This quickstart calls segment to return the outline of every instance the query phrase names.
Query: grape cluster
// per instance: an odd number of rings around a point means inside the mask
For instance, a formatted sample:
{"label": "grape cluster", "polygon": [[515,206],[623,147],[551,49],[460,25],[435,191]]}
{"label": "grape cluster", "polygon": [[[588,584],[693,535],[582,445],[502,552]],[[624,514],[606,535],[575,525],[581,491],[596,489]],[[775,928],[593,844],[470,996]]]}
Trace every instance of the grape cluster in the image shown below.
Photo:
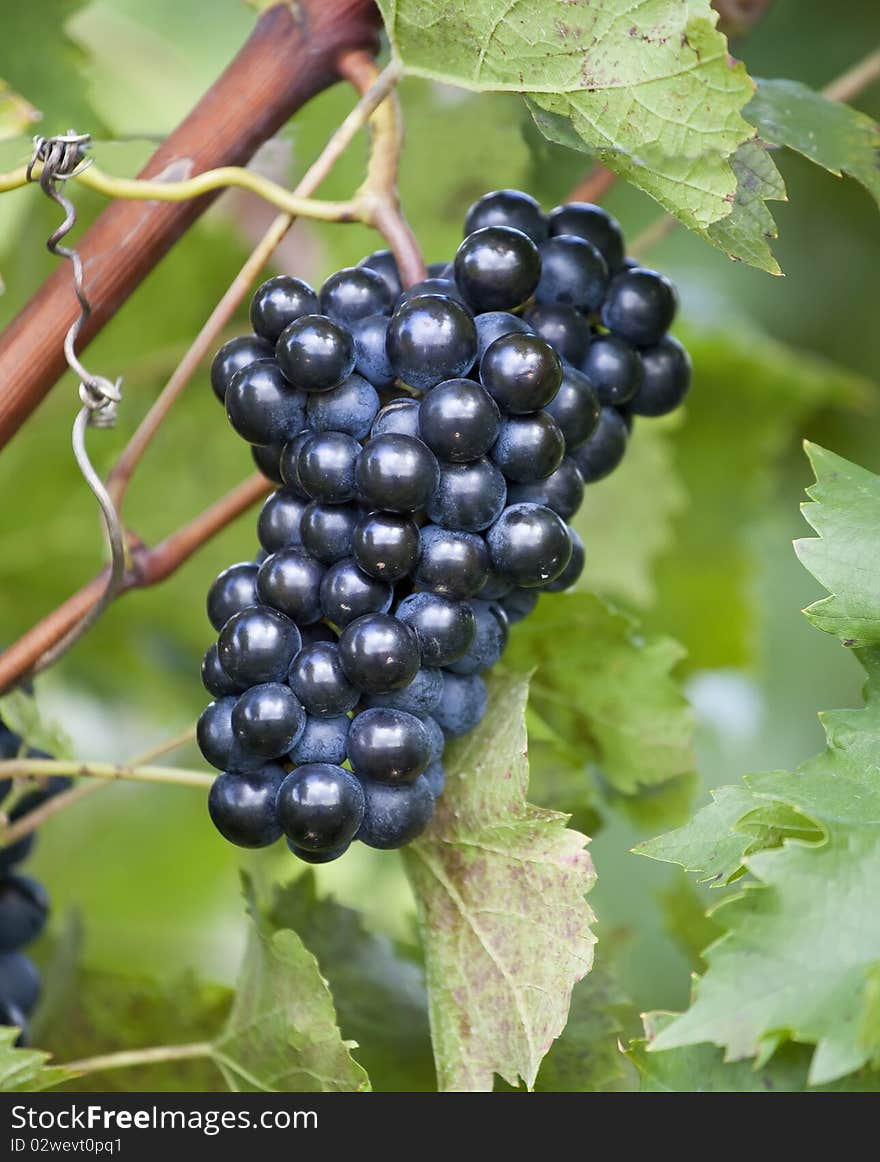
{"label": "grape cluster", "polygon": [[392,255],[384,250],[330,276],[319,292],[292,276],[272,277],[257,290],[251,305],[252,334],[231,340],[215,356],[210,380],[234,430],[250,443],[259,469],[278,485],[258,516],[258,559],[225,569],[209,590],[208,615],[219,636],[205,654],[202,675],[213,700],[201,716],[197,734],[204,758],[221,771],[208,797],[211,817],[224,837],[247,848],[268,845],[284,835],[292,852],[310,863],[334,860],[356,839],[376,848],[399,848],[424,830],[444,785],[444,741],[472,730],[484,713],[487,693],[481,674],[501,659],[511,625],[531,612],[539,593],[563,591],[576,581],[584,565],[583,541],[569,526],[588,484],[605,477],[623,458],[634,415],[658,416],[678,406],[689,386],[691,364],[683,347],[666,333],[676,311],[676,291],[665,277],[627,258],[618,222],[598,206],[568,203],[546,215],[528,194],[504,190],[483,196],[467,213],[464,239],[452,263],[431,265],[427,280],[404,290]]}
{"label": "grape cluster", "polygon": [[[36,841],[33,831],[19,840],[0,849],[0,1025],[20,1028],[19,1044],[27,1044],[28,1019],[40,993],[40,978],[38,970],[22,949],[39,936],[45,926],[49,907],[48,897],[42,885],[34,879],[17,871],[17,867],[30,853]],[[71,779],[65,776],[53,776],[19,795],[8,812],[9,821],[13,823],[71,785]],[[21,739],[0,718],[0,760],[15,759],[23,751],[27,758],[50,759],[51,755],[33,748],[24,748]],[[12,779],[0,779],[0,804],[5,803],[13,789]]]}

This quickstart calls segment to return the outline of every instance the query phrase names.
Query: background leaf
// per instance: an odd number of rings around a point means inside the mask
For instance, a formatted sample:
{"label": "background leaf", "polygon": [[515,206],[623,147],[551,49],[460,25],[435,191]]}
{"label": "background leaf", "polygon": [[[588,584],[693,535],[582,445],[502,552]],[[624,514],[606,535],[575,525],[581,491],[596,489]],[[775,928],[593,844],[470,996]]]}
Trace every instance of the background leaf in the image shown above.
{"label": "background leaf", "polygon": [[71,742],[65,731],[56,723],[44,719],[33,695],[19,687],[0,697],[0,718],[14,733],[18,734],[26,746],[44,751],[56,758],[61,759],[74,757]]}
{"label": "background leaf", "polygon": [[39,1091],[54,1088],[77,1074],[64,1068],[46,1065],[51,1055],[40,1050],[17,1048],[14,1043],[19,1033],[11,1027],[0,1027],[0,1092]]}

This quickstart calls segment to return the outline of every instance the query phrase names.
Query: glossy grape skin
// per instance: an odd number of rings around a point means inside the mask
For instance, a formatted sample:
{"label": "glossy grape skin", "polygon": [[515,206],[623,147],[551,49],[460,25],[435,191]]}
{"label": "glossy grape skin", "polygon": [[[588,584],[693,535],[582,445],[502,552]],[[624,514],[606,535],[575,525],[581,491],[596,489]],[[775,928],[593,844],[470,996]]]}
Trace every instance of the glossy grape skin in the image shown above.
{"label": "glossy grape skin", "polygon": [[565,453],[565,439],[560,429],[548,412],[540,411],[527,415],[506,416],[500,425],[498,437],[491,454],[492,460],[510,482],[527,484],[547,477],[559,467]]}
{"label": "glossy grape skin", "polygon": [[354,504],[325,504],[313,501],[307,505],[302,517],[300,528],[303,547],[317,560],[325,565],[331,565],[344,558],[352,555],[353,535],[361,515],[360,511]]}
{"label": "glossy grape skin", "polygon": [[275,764],[268,764],[253,772],[245,774],[223,773],[214,780],[208,796],[208,810],[214,825],[224,838],[235,845],[247,848],[261,848],[271,845],[281,837],[282,831],[277,819],[276,800],[285,775],[284,768]]}
{"label": "glossy grape skin", "polygon": [[488,347],[480,363],[480,380],[503,414],[527,414],[543,408],[553,400],[562,383],[563,367],[558,355],[544,340],[535,335],[511,334],[500,338]]}
{"label": "glossy grape skin", "polygon": [[445,769],[439,760],[435,760],[425,770],[423,777],[428,784],[435,801],[441,797],[445,788]]}
{"label": "glossy grape skin", "polygon": [[605,477],[619,465],[625,453],[628,439],[628,429],[627,422],[616,409],[604,406],[601,410],[599,423],[593,435],[585,442],[572,450],[571,456],[581,474],[585,484],[593,483]]}
{"label": "glossy grape skin", "polygon": [[283,373],[294,386],[304,392],[327,391],[337,386],[353,372],[355,359],[354,342],[347,328],[319,314],[305,315],[296,320],[283,331],[276,344],[276,357]]}
{"label": "glossy grape skin", "polygon": [[288,491],[304,499],[310,499],[299,478],[299,455],[306,442],[315,434],[311,429],[306,427],[295,435],[282,446],[279,467],[282,478]]}
{"label": "glossy grape skin", "polygon": [[310,716],[325,718],[333,718],[346,714],[356,706],[360,696],[359,690],[350,683],[343,668],[336,643],[316,642],[302,648],[291,665],[288,680],[291,688]]}
{"label": "glossy grape skin", "polygon": [[291,386],[274,360],[266,359],[251,364],[241,370],[232,378],[225,396],[227,418],[236,432],[251,444],[267,446],[288,440],[305,426],[306,395]]}
{"label": "glossy grape skin", "polygon": [[475,616],[476,630],[474,641],[465,655],[448,665],[447,671],[459,675],[471,675],[485,671],[495,665],[500,659],[506,647],[509,635],[509,622],[502,606],[497,603],[474,599],[469,604]]}
{"label": "glossy grape skin", "polygon": [[360,445],[355,438],[340,431],[325,431],[314,434],[304,441],[299,451],[297,463],[297,477],[303,489],[311,498],[324,503],[342,503],[353,499],[356,493],[355,472],[361,449]]}
{"label": "glossy grape skin", "polygon": [[387,336],[390,319],[384,315],[372,315],[352,323],[351,331],[355,349],[355,371],[377,388],[387,389],[393,385],[396,376],[387,355]]}
{"label": "glossy grape skin", "polygon": [[566,524],[557,514],[543,506],[523,503],[509,506],[488,532],[486,537],[493,568],[513,581],[515,585],[525,588],[541,586],[555,579],[567,565],[571,556],[571,541]]}
{"label": "glossy grape skin", "polygon": [[253,461],[257,468],[265,477],[276,485],[280,486],[284,483],[280,469],[280,460],[283,444],[278,443],[269,445],[251,445],[251,453]]}
{"label": "glossy grape skin", "polygon": [[309,763],[328,763],[338,765],[346,761],[347,755],[347,737],[352,721],[346,714],[328,718],[308,717],[304,730],[289,754],[290,761],[297,765]]}
{"label": "glossy grape skin", "polygon": [[210,372],[211,387],[215,395],[221,403],[225,403],[226,392],[234,376],[242,369],[258,361],[274,358],[274,345],[256,335],[247,335],[231,339],[221,347],[213,359]]}
{"label": "glossy grape skin", "polygon": [[475,313],[516,309],[526,302],[535,291],[541,271],[541,260],[535,243],[523,232],[503,226],[488,226],[469,234],[459,246],[454,262],[455,281]]}
{"label": "glossy grape skin", "polygon": [[572,553],[569,563],[560,575],[553,581],[542,587],[543,592],[554,593],[561,592],[569,588],[576,583],[583,571],[585,564],[585,547],[582,539],[574,529],[569,529],[569,533],[572,543]]}
{"label": "glossy grape skin", "polygon": [[485,456],[466,464],[445,464],[441,466],[439,484],[425,507],[427,514],[432,522],[450,529],[468,532],[480,532],[497,519],[504,507],[507,491],[505,479],[499,469]]}
{"label": "glossy grape skin", "polygon": [[223,627],[218,640],[218,651],[221,666],[233,680],[247,687],[265,682],[282,681],[286,678],[290,663],[301,646],[301,637],[295,624],[280,611],[260,605],[251,607],[236,614]]}
{"label": "glossy grape skin", "polygon": [[277,759],[286,754],[295,744],[305,727],[306,717],[305,711],[289,686],[283,683],[273,682],[251,687],[238,698],[231,717],[233,730],[240,745],[248,752],[259,756],[263,759]]}
{"label": "glossy grape skin", "polygon": [[566,365],[563,370],[562,383],[554,399],[544,409],[551,415],[561,429],[568,450],[576,447],[590,437],[598,426],[600,415],[600,403],[592,383],[583,372]]}
{"label": "glossy grape skin", "polygon": [[424,508],[437,487],[440,473],[435,456],[420,439],[397,434],[387,434],[371,438],[364,447],[357,464],[356,483],[361,501],[373,507],[394,512],[413,512]]}
{"label": "glossy grape skin", "polygon": [[472,643],[475,635],[475,622],[472,610],[467,602],[453,600],[438,594],[424,593],[414,593],[402,600],[396,610],[397,618],[411,627],[416,633],[423,663],[426,667],[439,667],[447,665],[465,653]]}
{"label": "glossy grape skin", "polygon": [[458,302],[467,309],[468,305],[462,293],[452,278],[430,277],[407,289],[402,293],[397,302],[397,307],[415,298],[429,296],[448,298]]}
{"label": "glossy grape skin", "polygon": [[210,644],[204,656],[201,669],[201,674],[204,687],[214,698],[220,698],[238,695],[244,688],[231,680],[220,665],[217,643]]}
{"label": "glossy grape skin", "polygon": [[612,275],[622,268],[625,260],[625,245],[622,231],[617,220],[600,207],[590,203],[570,202],[555,208],[548,217],[550,235],[567,235],[579,237],[591,243],[599,251]]}
{"label": "glossy grape skin", "polygon": [[321,584],[320,597],[323,614],[330,622],[342,628],[366,614],[387,612],[393,600],[393,587],[387,582],[370,576],[361,570],[353,558],[346,558],[329,567]]}
{"label": "glossy grape skin", "polygon": [[354,718],[348,737],[348,755],[353,770],[360,779],[394,784],[413,783],[429,764],[431,747],[428,733],[422,722],[413,715],[401,710],[384,707],[366,709]]}
{"label": "glossy grape skin", "polygon": [[384,249],[371,253],[358,263],[358,267],[366,267],[376,272],[383,278],[394,300],[400,295],[402,288],[400,277],[395,258],[389,249]]}
{"label": "glossy grape skin", "polygon": [[260,601],[285,615],[299,625],[307,625],[319,621],[323,615],[320,594],[325,568],[302,546],[283,549],[269,556],[260,567],[257,582],[257,589]]}
{"label": "glossy grape skin", "polygon": [[226,696],[209,703],[198,719],[196,733],[198,746],[206,762],[220,770],[236,772],[255,770],[264,760],[244,749],[236,736],[232,723],[232,715],[238,696]]}
{"label": "glossy grape skin", "polygon": [[505,335],[517,333],[524,334],[534,334],[533,328],[522,318],[505,311],[494,311],[477,315],[474,320],[477,333],[477,361],[481,361],[489,346],[497,339]]}
{"label": "glossy grape skin", "polygon": [[307,763],[288,774],[277,793],[277,816],[283,832],[296,847],[309,852],[329,852],[347,844],[354,838],[364,817],[364,792],[357,778],[350,772],[336,765],[324,763]]}
{"label": "glossy grape skin", "polygon": [[380,406],[379,397],[373,385],[359,374],[351,374],[337,387],[322,393],[314,393],[309,397],[306,411],[307,421],[311,429],[316,432],[326,432],[333,431],[346,434],[358,440],[366,439]]}
{"label": "glossy grape skin", "polygon": [[418,400],[406,398],[400,398],[391,401],[379,411],[371,429],[371,439],[381,435],[395,434],[404,435],[415,438],[419,438],[420,426],[419,422],[420,404]]}
{"label": "glossy grape skin", "polygon": [[536,303],[525,310],[523,318],[533,331],[553,347],[563,361],[578,367],[586,355],[591,335],[591,330],[583,315],[568,303]]}
{"label": "glossy grape skin", "polygon": [[396,691],[380,694],[367,695],[364,699],[364,704],[369,707],[389,707],[422,717],[429,715],[437,704],[442,693],[442,674],[440,670],[423,666],[409,684]]}
{"label": "glossy grape skin", "polygon": [[396,786],[375,782],[365,782],[363,786],[365,801],[364,817],[357,837],[367,846],[382,850],[390,850],[405,846],[423,832],[433,813],[434,801],[429,782],[422,775],[413,784]]}
{"label": "glossy grape skin", "polygon": [[485,712],[488,698],[485,684],[479,675],[461,675],[450,673],[447,669],[444,673],[444,685],[443,694],[439,703],[432,715],[440,726],[446,737],[459,737],[471,731],[481,720]]}
{"label": "glossy grape skin", "polygon": [[287,275],[278,275],[267,280],[256,291],[250,304],[250,319],[255,332],[274,346],[282,332],[291,322],[302,316],[319,313],[318,297],[312,287],[300,279]]}
{"label": "glossy grape skin", "polygon": [[608,285],[608,268],[599,251],[590,243],[574,236],[560,235],[549,239],[540,246],[541,276],[535,293],[538,303],[566,303],[588,313],[598,310],[602,304]]}
{"label": "glossy grape skin", "polygon": [[257,527],[258,539],[263,549],[270,554],[282,549],[301,545],[301,521],[308,502],[288,487],[273,492],[264,503],[258,518]]}
{"label": "glossy grape skin", "polygon": [[641,349],[643,376],[641,387],[629,402],[629,410],[637,415],[660,416],[672,411],[681,404],[689,389],[691,380],[691,360],[685,348],[673,337],[665,336],[659,343],[652,347]]}
{"label": "glossy grape skin", "polygon": [[230,566],[221,572],[209,588],[206,604],[208,618],[214,630],[221,630],[230,617],[257,602],[257,590],[256,586],[258,567],[254,562],[241,562]]}
{"label": "glossy grape skin", "polygon": [[387,352],[394,373],[405,383],[418,390],[426,390],[445,380],[465,375],[474,364],[477,349],[476,330],[472,317],[465,307],[451,299],[433,296],[424,296],[410,300],[395,311],[388,329]]}
{"label": "glossy grape skin", "polygon": [[323,285],[320,294],[320,313],[326,315],[338,323],[348,326],[360,319],[376,314],[389,314],[395,300],[384,278],[377,272],[367,267],[361,266],[341,269],[330,276]]}
{"label": "glossy grape skin", "polygon": [[487,453],[497,438],[501,416],[498,407],[486,390],[478,384],[466,379],[454,379],[439,384],[430,390],[421,402],[419,413],[419,429],[421,438],[439,459],[455,463],[469,462]]}
{"label": "glossy grape skin", "polygon": [[420,548],[419,530],[416,524],[405,515],[380,511],[363,515],[354,529],[352,540],[352,554],[359,567],[367,574],[385,581],[393,582],[410,574],[418,559]]}
{"label": "glossy grape skin", "polygon": [[677,296],[672,283],[662,274],[645,268],[637,267],[622,271],[611,281],[602,311],[602,322],[616,335],[635,346],[644,347],[658,344],[673,321],[677,307]]}
{"label": "glossy grape skin", "polygon": [[499,603],[506,612],[510,626],[525,619],[534,609],[538,601],[539,591],[535,589],[527,589],[515,588],[507,595],[500,599]]}
{"label": "glossy grape skin", "polygon": [[566,456],[555,471],[543,479],[531,483],[511,485],[508,490],[508,500],[510,504],[535,503],[551,509],[564,520],[569,520],[580,508],[584,495],[584,482],[572,457]]}
{"label": "glossy grape skin", "polygon": [[13,951],[31,942],[39,936],[45,926],[49,907],[48,895],[42,885],[30,876],[11,874],[0,880],[0,953]]}
{"label": "glossy grape skin", "polygon": [[41,983],[39,972],[27,956],[16,949],[0,954],[0,995],[7,1004],[11,1003],[27,1015],[34,1008],[39,996]]}
{"label": "glossy grape skin", "polygon": [[478,592],[487,578],[489,569],[489,555],[483,538],[473,533],[452,530],[431,524],[420,529],[420,551],[418,564],[413,578],[420,588],[452,598],[466,598]]}
{"label": "glossy grape skin", "polygon": [[414,629],[403,621],[383,613],[362,615],[343,630],[338,643],[342,666],[350,682],[364,693],[381,693],[402,688],[413,680],[421,664],[421,654],[418,637]]}
{"label": "glossy grape skin", "polygon": [[604,406],[625,404],[631,401],[641,386],[643,376],[642,361],[638,351],[613,334],[594,336],[581,369],[594,387],[600,403]]}
{"label": "glossy grape skin", "polygon": [[468,235],[488,226],[502,226],[518,230],[525,234],[536,244],[541,242],[548,236],[548,222],[536,200],[529,195],[516,190],[504,189],[485,194],[470,206],[465,218],[464,233]]}

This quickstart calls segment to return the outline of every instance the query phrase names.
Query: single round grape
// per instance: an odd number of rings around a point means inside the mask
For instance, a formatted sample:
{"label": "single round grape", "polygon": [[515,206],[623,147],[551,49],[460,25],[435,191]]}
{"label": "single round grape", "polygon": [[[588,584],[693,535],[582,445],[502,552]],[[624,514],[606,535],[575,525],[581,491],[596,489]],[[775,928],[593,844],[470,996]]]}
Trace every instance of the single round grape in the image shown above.
{"label": "single round grape", "polygon": [[310,852],[330,851],[345,845],[353,839],[361,825],[364,815],[364,792],[357,778],[350,772],[336,765],[324,763],[307,763],[288,774],[277,793],[277,816],[284,833],[295,846]]}
{"label": "single round grape", "polygon": [[251,453],[253,461],[257,468],[264,476],[275,484],[280,486],[284,483],[280,468],[280,461],[283,444],[278,443],[264,446],[258,445],[251,445]]}
{"label": "single round grape", "polygon": [[319,312],[318,297],[312,287],[300,279],[287,275],[278,275],[267,280],[255,291],[250,308],[250,319],[255,332],[274,345],[285,328],[301,316],[314,314]]}
{"label": "single round grape", "polygon": [[373,385],[359,374],[351,374],[337,387],[326,392],[313,394],[309,397],[306,414],[309,427],[316,432],[340,432],[359,440],[367,437],[380,406],[379,397]]}
{"label": "single round grape", "polygon": [[527,414],[543,408],[553,400],[562,383],[563,371],[561,360],[549,344],[536,335],[512,334],[497,339],[487,350],[480,364],[480,380],[504,414]]}
{"label": "single round grape", "polygon": [[608,285],[608,268],[598,249],[589,242],[571,235],[560,235],[549,239],[540,246],[541,276],[536,291],[536,298],[539,303],[566,303],[588,313],[598,310],[602,304]]}
{"label": "single round grape", "polygon": [[387,353],[394,372],[405,383],[418,390],[426,390],[445,380],[465,375],[475,363],[477,344],[473,318],[465,307],[449,298],[434,296],[422,296],[408,301],[398,308],[392,317],[387,336]]}
{"label": "single round grape", "polygon": [[324,617],[341,628],[369,613],[385,613],[390,608],[393,598],[393,588],[390,583],[369,575],[360,569],[353,558],[344,558],[328,568],[320,587],[320,599]]}
{"label": "single round grape", "polygon": [[208,619],[215,630],[219,631],[233,614],[257,603],[257,594],[256,583],[258,567],[254,562],[241,562],[230,566],[221,572],[209,588],[206,603]]}
{"label": "single round grape", "polygon": [[533,328],[524,319],[505,311],[494,311],[477,315],[474,320],[477,333],[477,363],[481,360],[489,346],[502,336],[516,333],[525,334],[534,334]]}
{"label": "single round grape", "polygon": [[242,694],[238,699],[232,713],[232,726],[237,739],[245,750],[266,759],[280,758],[290,750],[302,733],[306,720],[305,711],[289,686],[275,682],[253,686]]}
{"label": "single round grape", "polygon": [[49,906],[48,896],[42,885],[30,876],[11,873],[0,880],[0,953],[14,951],[36,939],[45,927]]}
{"label": "single round grape", "polygon": [[354,345],[350,332],[340,324],[320,314],[311,314],[297,319],[283,331],[276,344],[276,358],[286,378],[297,388],[306,392],[330,390],[338,385],[354,371]]}
{"label": "single round grape", "polygon": [[639,389],[643,378],[642,360],[638,352],[627,343],[612,334],[594,336],[581,369],[591,382],[602,405],[621,405],[630,401]]}
{"label": "single round grape", "polygon": [[467,602],[453,600],[438,594],[420,592],[412,594],[401,601],[396,610],[396,618],[412,627],[416,634],[424,666],[439,667],[447,665],[465,653],[473,641],[475,634],[475,622],[473,614]]}
{"label": "single round grape", "polygon": [[680,405],[689,390],[691,379],[691,361],[685,348],[673,337],[665,336],[657,345],[641,350],[643,373],[642,385],[629,403],[630,410],[636,414],[654,416],[667,414]]}
{"label": "single round grape", "polygon": [[272,554],[260,567],[257,580],[257,589],[260,601],[283,614],[299,625],[307,625],[320,620],[323,614],[320,595],[325,569],[304,547],[291,547]]}
{"label": "single round grape", "polygon": [[247,335],[231,339],[221,347],[213,359],[210,371],[210,378],[212,390],[221,403],[225,402],[226,392],[233,378],[238,372],[256,362],[274,358],[274,345],[256,335]]}
{"label": "single round grape", "polygon": [[568,589],[577,582],[583,571],[585,564],[585,548],[582,539],[575,530],[569,528],[569,533],[572,543],[572,553],[569,563],[560,575],[553,581],[542,587],[544,591],[552,593],[560,592]]}
{"label": "single round grape", "polygon": [[264,503],[258,518],[257,527],[258,539],[263,549],[268,553],[273,553],[279,550],[301,544],[300,524],[306,507],[307,501],[288,488],[283,488],[272,493]]}
{"label": "single round grape", "polygon": [[499,602],[507,615],[510,626],[523,620],[532,613],[537,603],[539,594],[537,589],[527,589],[515,588]]}
{"label": "single round grape", "polygon": [[198,719],[196,733],[198,746],[205,760],[211,765],[220,770],[236,772],[254,770],[263,763],[261,758],[245,750],[238,740],[232,725],[232,715],[238,696],[226,696],[209,703]]}
{"label": "single round grape", "polygon": [[303,547],[317,560],[327,566],[352,555],[353,535],[361,514],[356,505],[338,504],[326,504],[313,501],[308,504],[303,514],[300,527]]}
{"label": "single round grape", "polygon": [[420,427],[419,423],[420,407],[420,402],[414,399],[400,398],[392,401],[381,409],[377,415],[372,427],[370,435],[374,438],[381,435],[398,434],[416,438],[420,438]]}
{"label": "single round grape", "polygon": [[454,262],[455,280],[474,312],[512,310],[518,308],[530,298],[538,284],[541,271],[541,260],[535,242],[521,231],[504,226],[487,226],[470,233],[459,246]]}
{"label": "single round grape", "polygon": [[506,416],[500,425],[498,438],[492,450],[491,458],[509,481],[525,484],[546,478],[560,466],[565,452],[565,442],[563,434],[547,411],[538,411],[528,415]]}
{"label": "single round grape", "polygon": [[430,390],[421,402],[419,413],[420,436],[440,460],[458,463],[475,460],[489,451],[498,435],[500,416],[498,406],[489,394],[478,384],[466,379],[453,379],[439,384]]}
{"label": "single round grape", "polygon": [[298,766],[308,763],[327,763],[339,765],[347,760],[347,738],[351,722],[349,717],[345,714],[328,718],[308,717],[304,730],[290,752],[289,757],[291,762]]}
{"label": "single round grape", "polygon": [[311,498],[326,503],[342,503],[354,498],[356,492],[355,471],[362,448],[355,438],[340,431],[323,431],[310,436],[300,447],[297,465],[297,475],[303,489]]}
{"label": "single round grape", "polygon": [[265,446],[284,442],[305,427],[306,395],[290,385],[275,360],[265,359],[246,366],[232,378],[225,396],[227,418],[236,432],[250,443]]}
{"label": "single round grape", "polygon": [[446,298],[456,301],[467,309],[468,305],[462,293],[457,286],[453,278],[430,277],[405,290],[397,301],[397,307],[415,298],[430,296]]}
{"label": "single round grape", "polygon": [[485,671],[495,665],[500,659],[506,647],[509,634],[509,622],[502,606],[497,603],[474,599],[468,602],[475,616],[476,630],[474,641],[465,655],[448,665],[448,672],[460,675],[471,675]]}
{"label": "single round grape", "polygon": [[434,760],[426,769],[423,776],[430,788],[433,797],[435,801],[441,797],[445,788],[445,769],[443,765],[439,760]]}
{"label": "single round grape", "polygon": [[537,201],[529,195],[513,189],[504,189],[485,194],[470,207],[465,218],[464,234],[469,235],[485,227],[501,226],[516,229],[525,234],[536,244],[542,242],[548,235],[548,222]]}
{"label": "single round grape", "polygon": [[0,995],[6,1003],[11,1003],[21,1010],[25,1015],[29,1014],[37,1002],[40,991],[40,974],[30,959],[20,951],[14,950],[0,954]]}
{"label": "single round grape", "polygon": [[560,358],[572,365],[579,366],[585,357],[591,336],[591,329],[583,315],[571,305],[559,302],[553,303],[537,303],[529,307],[524,313],[524,318],[533,331],[551,345]]}
{"label": "single round grape", "polygon": [[296,625],[281,612],[263,605],[256,605],[233,615],[223,628],[218,639],[218,652],[221,666],[233,680],[247,687],[265,682],[285,680],[292,660],[301,647],[301,638]]}
{"label": "single round grape", "polygon": [[223,773],[215,779],[208,796],[208,810],[215,827],[226,840],[238,846],[249,848],[263,848],[279,840],[282,832],[277,818],[276,800],[285,775],[284,768],[275,764],[268,764],[253,772],[245,774]]}
{"label": "single round grape", "polygon": [[589,203],[571,202],[554,209],[549,215],[549,228],[551,236],[565,235],[579,237],[593,244],[602,256],[610,272],[614,273],[624,265],[625,245],[622,231],[617,220],[601,207]]}
{"label": "single round grape", "polygon": [[592,383],[584,373],[566,364],[563,370],[562,383],[556,396],[546,407],[546,411],[552,416],[563,433],[567,449],[575,448],[591,436],[598,426],[600,414],[600,403]]}
{"label": "single round grape", "polygon": [[438,486],[425,507],[431,522],[449,529],[470,532],[479,532],[494,522],[504,508],[507,492],[505,478],[497,467],[485,456],[466,464],[444,464],[441,468]]}
{"label": "single round grape", "polygon": [[606,477],[621,461],[626,450],[628,434],[627,422],[615,408],[603,406],[596,430],[588,440],[572,450],[571,455],[586,485]]}
{"label": "single round grape", "polygon": [[484,716],[488,698],[485,684],[479,675],[460,675],[444,671],[444,685],[442,697],[433,715],[447,737],[458,737],[469,732],[475,728]]}
{"label": "single round grape", "polygon": [[509,506],[488,532],[486,537],[493,567],[520,587],[537,587],[553,580],[561,574],[571,558],[571,541],[566,523],[556,514],[544,506],[524,503]]}
{"label": "single round grape", "polygon": [[549,508],[564,520],[569,520],[580,508],[584,495],[584,482],[574,461],[571,457],[566,456],[555,471],[543,479],[531,483],[511,485],[508,490],[508,500],[510,504],[533,503]]}
{"label": "single round grape", "polygon": [[429,782],[422,776],[412,784],[396,786],[377,782],[365,782],[363,786],[365,805],[363,820],[357,838],[370,847],[382,850],[390,850],[405,846],[423,832],[433,814],[434,800]]}
{"label": "single round grape", "polygon": [[418,718],[402,710],[382,707],[365,710],[354,718],[348,735],[348,756],[355,774],[361,779],[396,784],[414,782],[427,766],[430,758],[430,741],[427,730]]}
{"label": "single round grape", "polygon": [[489,557],[484,538],[472,533],[452,530],[431,524],[420,529],[420,555],[413,579],[420,588],[452,598],[466,598],[478,592],[487,578],[489,569]]}
{"label": "single round grape", "polygon": [[440,473],[435,456],[422,441],[413,437],[390,433],[371,438],[364,447],[357,464],[356,481],[361,500],[370,506],[394,512],[413,512],[424,508],[437,487]]}
{"label": "single round grape", "polygon": [[361,569],[371,576],[386,581],[393,582],[410,574],[418,559],[420,544],[418,526],[408,517],[401,514],[379,511],[363,515],[354,529],[352,540],[352,555]]}
{"label": "single round grape", "polygon": [[372,269],[383,278],[394,300],[400,295],[402,288],[400,277],[395,258],[389,249],[382,249],[367,256],[358,263],[359,267]]}
{"label": "single round grape", "polygon": [[239,694],[243,688],[229,678],[220,664],[216,641],[209,646],[204,656],[201,669],[201,674],[204,687],[215,699]]}
{"label": "single round grape", "polygon": [[367,695],[363,701],[367,707],[389,707],[422,717],[430,714],[438,702],[442,692],[442,674],[440,670],[423,666],[409,684],[398,690],[386,693]]}
{"label": "single round grape", "polygon": [[340,269],[327,279],[320,292],[320,312],[337,322],[347,326],[358,320],[374,314],[389,314],[395,300],[384,278],[378,272],[364,266]]}
{"label": "single round grape", "polygon": [[403,621],[384,613],[375,613],[359,617],[344,629],[339,640],[339,652],[344,671],[352,684],[365,693],[380,693],[402,688],[413,680],[421,664],[419,639],[414,629]]}
{"label": "single round grape", "polygon": [[390,320],[386,315],[372,315],[352,323],[351,331],[355,349],[355,371],[377,388],[386,389],[394,385],[395,373],[388,358],[386,346],[388,329]]}
{"label": "single round grape", "polygon": [[334,718],[346,714],[356,706],[360,696],[358,689],[349,682],[342,665],[337,644],[328,642],[317,642],[303,647],[292,663],[288,680],[291,688],[310,716],[325,718]]}
{"label": "single round grape", "polygon": [[611,281],[602,310],[602,322],[617,336],[639,348],[658,344],[674,319],[677,307],[677,297],[673,284],[663,275],[653,270],[638,267],[622,271]]}
{"label": "single round grape", "polygon": [[309,428],[304,428],[283,445],[279,462],[280,473],[287,489],[294,494],[308,501],[309,497],[299,478],[299,456],[304,445],[315,433]]}

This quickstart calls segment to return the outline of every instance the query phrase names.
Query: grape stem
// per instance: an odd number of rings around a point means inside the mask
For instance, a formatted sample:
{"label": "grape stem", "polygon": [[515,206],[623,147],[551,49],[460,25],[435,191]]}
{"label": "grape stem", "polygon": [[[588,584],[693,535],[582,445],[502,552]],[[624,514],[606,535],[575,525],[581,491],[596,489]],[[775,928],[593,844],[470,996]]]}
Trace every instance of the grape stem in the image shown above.
{"label": "grape stem", "polygon": [[109,1070],[164,1063],[175,1061],[214,1058],[214,1047],[208,1041],[187,1044],[159,1046],[99,1055],[61,1064],[61,1068],[82,1075]]}
{"label": "grape stem", "polygon": [[123,780],[208,788],[213,784],[214,776],[190,769],[145,765],[139,766],[71,760],[60,760],[17,758],[0,761],[0,778],[17,777],[44,778],[58,776],[83,777],[115,781]]}
{"label": "grape stem", "polygon": [[576,202],[597,203],[612,187],[617,179],[617,175],[600,163],[597,163],[570,192],[565,199],[568,202]]}

